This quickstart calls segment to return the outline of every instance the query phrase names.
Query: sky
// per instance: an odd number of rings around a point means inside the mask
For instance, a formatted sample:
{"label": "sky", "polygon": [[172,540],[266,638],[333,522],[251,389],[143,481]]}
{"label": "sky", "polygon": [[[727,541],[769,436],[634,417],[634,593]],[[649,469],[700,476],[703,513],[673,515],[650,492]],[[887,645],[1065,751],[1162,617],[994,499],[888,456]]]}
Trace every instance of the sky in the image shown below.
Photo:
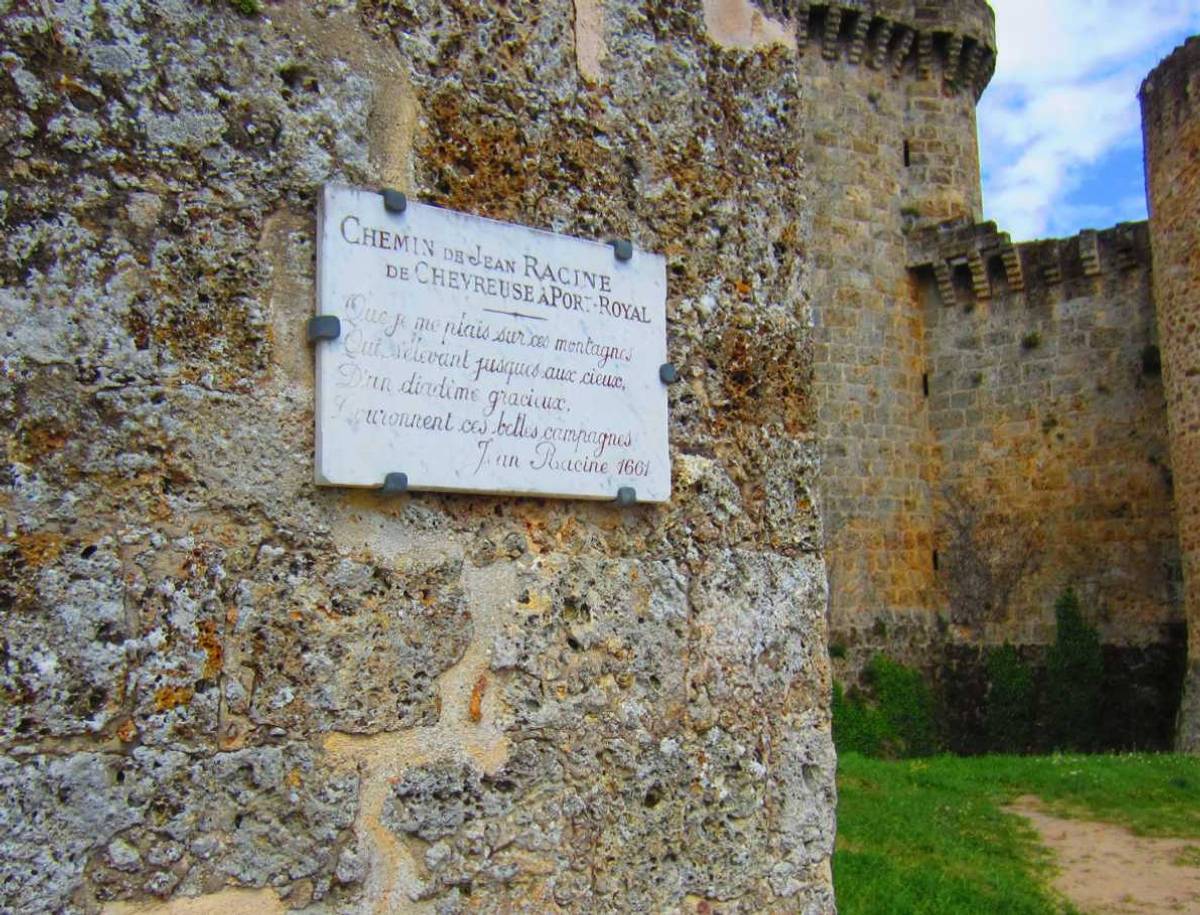
{"label": "sky", "polygon": [[997,17],[998,68],[979,106],[980,147],[983,169],[985,218],[993,220],[1016,241],[1070,236],[1085,228],[1105,228],[1124,221],[1146,219],[1140,111],[1137,93],[1144,78],[1162,58],[1191,34],[1200,33],[1200,0],[990,0]]}

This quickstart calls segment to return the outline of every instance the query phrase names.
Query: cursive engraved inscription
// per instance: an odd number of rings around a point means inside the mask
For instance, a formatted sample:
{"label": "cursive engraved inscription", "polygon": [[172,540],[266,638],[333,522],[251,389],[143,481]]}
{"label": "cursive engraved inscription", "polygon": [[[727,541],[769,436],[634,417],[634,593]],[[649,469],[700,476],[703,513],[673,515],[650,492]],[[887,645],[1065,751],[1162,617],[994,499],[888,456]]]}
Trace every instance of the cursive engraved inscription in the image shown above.
{"label": "cursive engraved inscription", "polygon": [[321,310],[341,316],[342,336],[319,351],[318,467],[322,480],[370,486],[393,469],[406,471],[414,488],[469,489],[612,497],[620,485],[640,486],[642,498],[665,499],[669,493],[664,394],[656,369],[665,356],[665,272],[660,258],[643,254],[641,264],[621,265],[606,247],[414,205],[398,219],[383,213],[374,194],[327,186],[322,202],[324,224],[319,259]]}

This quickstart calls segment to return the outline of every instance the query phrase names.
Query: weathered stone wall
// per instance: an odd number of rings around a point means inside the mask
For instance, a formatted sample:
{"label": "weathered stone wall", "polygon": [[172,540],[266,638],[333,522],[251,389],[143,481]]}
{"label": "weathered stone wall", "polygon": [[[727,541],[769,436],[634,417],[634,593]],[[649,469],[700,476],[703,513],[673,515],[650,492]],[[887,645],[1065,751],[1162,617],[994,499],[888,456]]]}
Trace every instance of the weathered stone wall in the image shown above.
{"label": "weathered stone wall", "polygon": [[1200,751],[1200,297],[1200,240],[1197,233],[1196,209],[1200,202],[1200,119],[1196,101],[1200,98],[1200,39],[1192,38],[1166,59],[1145,81],[1141,94],[1145,141],[1148,196],[1155,269],[1154,281],[1157,300],[1175,482],[1175,505],[1186,586],[1186,614],[1189,625],[1189,673],[1180,718],[1179,745],[1190,752]]}
{"label": "weathered stone wall", "polygon": [[[930,537],[925,561],[931,571],[930,610],[871,604],[833,618],[836,676],[854,682],[873,655],[880,652],[940,676],[938,666],[968,658],[953,647],[1014,644],[1036,648],[1054,641],[1054,602],[1066,587],[1075,587],[1108,646],[1173,649],[1183,622],[1179,548],[1174,528],[1172,472],[1151,280],[1148,230],[1144,222],[1067,239],[1015,245],[992,224],[958,220],[909,234],[911,294],[920,311],[921,349],[908,384],[920,390],[927,423]],[[967,606],[956,586],[974,563],[992,577],[986,592],[972,591]],[[966,556],[954,537],[956,525],[969,527],[977,548]]]}
{"label": "weathered stone wall", "polygon": [[873,14],[812,7],[804,30],[811,48],[800,63],[806,84],[814,87],[805,112],[815,145],[811,162],[823,185],[812,201],[813,225],[808,244],[814,267],[811,288],[816,314],[816,385],[823,452],[823,486],[833,629],[840,632],[854,626],[863,613],[932,613],[937,601],[932,570],[931,453],[921,381],[924,339],[921,311],[911,298],[905,230],[950,216],[977,216],[980,195],[973,107],[992,70],[992,15],[985,3],[966,2],[909,8],[897,3]]}
{"label": "weathered stone wall", "polygon": [[[228,2],[66,0],[52,4],[0,1],[0,314],[2,657],[0,672],[0,908],[13,911],[121,912],[150,899],[182,912],[186,895],[222,911],[829,911],[834,789],[815,467],[809,300],[831,288],[830,240],[810,249],[815,204],[833,196],[814,169],[805,75],[788,45],[720,47],[703,2],[282,2],[243,16]],[[427,202],[588,237],[627,236],[668,256],[670,352],[685,378],[671,393],[675,493],[670,505],[627,509],[565,501],[317,490],[312,483],[312,367],[301,329],[312,308],[314,213],[318,186],[328,179],[398,187]],[[877,254],[865,237],[852,258]]]}
{"label": "weathered stone wall", "polygon": [[1172,474],[1151,280],[1148,228],[1144,222],[1067,239],[1015,245],[993,225],[961,220],[909,234],[912,288],[921,318],[920,375],[909,382],[922,388],[929,444],[931,609],[866,604],[832,618],[831,649],[835,677],[846,684],[861,684],[866,666],[877,653],[925,671],[939,693],[951,748],[965,753],[989,749],[982,713],[988,683],[987,650],[1011,643],[1037,668],[1055,637],[1054,602],[1067,586],[1075,588],[1105,644],[1103,746],[1113,749],[1167,749],[1178,703],[1184,625],[1179,550],[1174,524]]}
{"label": "weathered stone wall", "polygon": [[[830,154],[812,159],[838,192],[819,207],[814,237],[832,237],[827,274],[817,247],[814,289],[828,276],[829,288],[817,297],[818,406],[825,453],[824,489],[834,665],[837,678],[856,683],[873,654],[883,653],[936,674],[942,664],[961,665],[961,649],[1010,642],[1036,649],[1054,640],[1054,600],[1067,585],[1077,588],[1117,662],[1135,648],[1174,656],[1182,622],[1180,553],[1173,520],[1174,504],[1146,225],[1132,225],[1070,239],[1015,245],[992,224],[979,223],[979,179],[973,106],[993,67],[987,21],[972,17],[969,3],[941,6],[946,21],[927,35],[914,23],[911,61],[890,71],[898,80],[877,82],[849,67],[836,78],[856,90],[827,120]],[[968,609],[957,595],[948,495],[1001,547],[999,556],[975,555],[992,572],[1017,567],[1014,542],[1028,540],[1027,566]],[[903,132],[903,168],[893,152]],[[909,11],[936,18],[938,9]],[[969,79],[959,68],[971,56]],[[894,63],[899,46],[886,44]]]}
{"label": "weathered stone wall", "polygon": [[[1149,238],[1144,222],[1075,237],[1012,246],[990,225],[941,229],[925,237],[933,253],[920,284],[926,327],[930,427],[935,443],[939,529],[935,546],[947,561],[938,573],[942,582],[956,574],[948,512],[975,511],[981,529],[1003,517],[1005,541],[989,556],[981,537],[979,560],[1000,568],[1008,559],[1003,550],[1025,540],[1031,557],[1012,594],[974,623],[984,643],[1046,644],[1054,640],[1054,600],[1068,585],[1075,588],[1109,644],[1147,644],[1165,640],[1170,625],[1181,621],[1178,581],[1179,558],[1172,513],[1172,477],[1150,276]],[[960,502],[952,511],[943,497]]]}

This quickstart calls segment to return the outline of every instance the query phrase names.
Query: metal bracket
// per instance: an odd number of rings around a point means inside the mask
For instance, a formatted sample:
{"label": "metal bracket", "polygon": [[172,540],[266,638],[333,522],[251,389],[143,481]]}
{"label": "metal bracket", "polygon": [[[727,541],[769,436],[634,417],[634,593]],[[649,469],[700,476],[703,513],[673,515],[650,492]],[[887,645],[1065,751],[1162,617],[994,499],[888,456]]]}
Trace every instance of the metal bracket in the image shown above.
{"label": "metal bracket", "polygon": [[383,199],[385,209],[389,212],[399,214],[405,212],[408,204],[406,195],[402,192],[389,188],[385,188],[380,191]]}
{"label": "metal bracket", "polygon": [[680,381],[681,377],[675,365],[671,363],[665,363],[660,366],[659,375],[662,384],[671,385]]}
{"label": "metal bracket", "polygon": [[340,319],[335,315],[322,315],[311,318],[307,323],[307,339],[310,344],[322,340],[331,341],[339,338],[341,331]]}
{"label": "metal bracket", "polygon": [[631,260],[633,256],[633,246],[631,241],[627,239],[610,240],[608,244],[614,248],[614,253],[617,260],[622,262]]}
{"label": "metal bracket", "polygon": [[637,496],[636,489],[632,487],[621,487],[618,491],[616,499],[617,506],[625,507],[634,505],[637,501]]}
{"label": "metal bracket", "polygon": [[403,493],[408,490],[408,476],[404,473],[390,473],[386,475],[384,483],[382,487],[382,492],[387,495],[394,495]]}

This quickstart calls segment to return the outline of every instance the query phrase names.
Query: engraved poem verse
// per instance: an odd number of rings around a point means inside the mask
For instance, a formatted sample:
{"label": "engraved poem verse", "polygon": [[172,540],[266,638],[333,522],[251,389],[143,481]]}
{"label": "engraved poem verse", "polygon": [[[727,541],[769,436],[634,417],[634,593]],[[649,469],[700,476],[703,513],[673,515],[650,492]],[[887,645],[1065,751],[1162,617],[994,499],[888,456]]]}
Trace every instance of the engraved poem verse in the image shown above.
{"label": "engraved poem verse", "polygon": [[340,337],[317,345],[317,481],[334,486],[380,486],[388,473],[407,473],[410,488],[612,499],[622,487],[634,487],[639,501],[666,501],[670,494],[666,391],[658,372],[666,356],[664,258],[636,250],[630,261],[617,260],[613,247],[413,203],[401,214],[386,211],[379,193],[327,184],[321,199],[317,269],[318,313],[340,318]]}

